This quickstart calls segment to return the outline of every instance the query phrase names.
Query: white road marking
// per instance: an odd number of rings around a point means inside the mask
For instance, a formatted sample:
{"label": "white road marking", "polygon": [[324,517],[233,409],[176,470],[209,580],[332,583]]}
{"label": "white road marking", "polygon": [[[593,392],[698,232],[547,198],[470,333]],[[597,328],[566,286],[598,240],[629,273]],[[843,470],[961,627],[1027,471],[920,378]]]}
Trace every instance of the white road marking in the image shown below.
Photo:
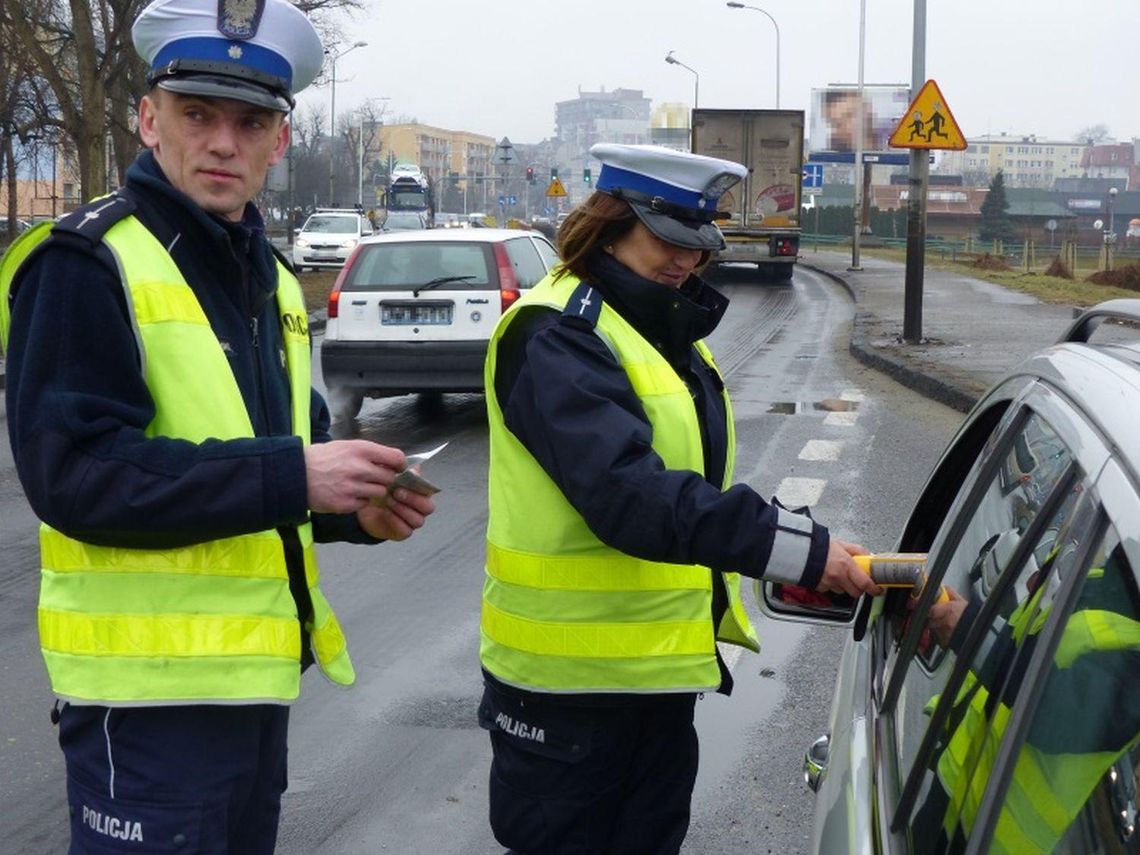
{"label": "white road marking", "polygon": [[818,503],[827,482],[822,479],[795,477],[787,477],[781,481],[776,493],[781,503],[790,508],[805,506],[811,507]]}
{"label": "white road marking", "polygon": [[853,402],[862,402],[865,398],[863,391],[857,388],[844,390],[839,396],[841,400]]}
{"label": "white road marking", "polygon": [[797,457],[802,460],[813,461],[837,461],[845,444],[843,441],[820,440],[809,440]]}
{"label": "white road marking", "polygon": [[855,425],[858,417],[858,412],[831,412],[827,414],[823,420],[823,424],[827,425],[851,427]]}
{"label": "white road marking", "polygon": [[745,649],[734,644],[733,645],[717,642],[717,646],[724,662],[730,672],[734,669]]}

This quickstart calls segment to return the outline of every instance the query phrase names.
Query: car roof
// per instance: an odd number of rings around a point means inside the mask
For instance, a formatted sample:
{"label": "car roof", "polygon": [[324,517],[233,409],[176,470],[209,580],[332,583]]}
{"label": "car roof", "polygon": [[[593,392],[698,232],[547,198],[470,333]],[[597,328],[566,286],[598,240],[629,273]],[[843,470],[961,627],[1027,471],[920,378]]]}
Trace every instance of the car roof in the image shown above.
{"label": "car roof", "polygon": [[536,237],[546,240],[541,233],[514,229],[473,228],[469,229],[450,229],[426,230],[383,234],[362,239],[361,245],[396,242],[439,242],[492,243],[528,237]]}
{"label": "car roof", "polygon": [[[1135,429],[1135,402],[1140,401],[1140,328],[1135,323],[1140,320],[1140,298],[1105,302],[1083,315],[1057,343],[1032,355],[1011,373],[1011,377],[1028,376],[1047,384],[1069,400],[1098,429],[1121,463],[1140,484],[1140,432]],[[1083,321],[1097,313],[1126,321],[1122,326],[1103,324],[1101,340],[1087,341],[1087,330],[1080,329]]]}

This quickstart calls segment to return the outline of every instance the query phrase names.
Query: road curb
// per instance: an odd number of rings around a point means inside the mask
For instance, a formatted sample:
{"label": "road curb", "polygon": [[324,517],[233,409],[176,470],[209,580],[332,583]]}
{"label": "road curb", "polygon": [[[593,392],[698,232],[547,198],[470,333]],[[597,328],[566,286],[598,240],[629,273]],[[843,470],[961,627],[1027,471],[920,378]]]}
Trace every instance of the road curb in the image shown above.
{"label": "road curb", "polygon": [[979,398],[976,394],[951,382],[943,380],[917,370],[905,362],[869,344],[867,330],[880,320],[875,316],[859,308],[860,301],[854,286],[844,277],[832,271],[801,261],[802,266],[827,277],[845,289],[857,306],[848,350],[859,362],[890,377],[903,385],[931,399],[964,413],[968,413]]}

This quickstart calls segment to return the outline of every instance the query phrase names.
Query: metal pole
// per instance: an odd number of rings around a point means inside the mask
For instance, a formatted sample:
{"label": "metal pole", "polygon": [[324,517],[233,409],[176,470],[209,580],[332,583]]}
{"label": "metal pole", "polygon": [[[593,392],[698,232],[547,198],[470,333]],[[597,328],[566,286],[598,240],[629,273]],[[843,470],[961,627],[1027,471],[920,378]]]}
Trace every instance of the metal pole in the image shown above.
{"label": "metal pole", "polygon": [[357,204],[359,208],[363,209],[363,176],[364,154],[364,140],[363,135],[364,119],[362,110],[360,116],[358,142],[358,185]]}
{"label": "metal pole", "polygon": [[335,204],[335,188],[334,183],[335,179],[334,162],[335,136],[335,95],[336,73],[336,61],[339,55],[333,54],[331,62],[331,90],[330,123],[329,163],[328,180],[328,204],[331,206]]}
{"label": "metal pole", "polygon": [[53,141],[51,145],[52,147],[52,188],[51,192],[52,206],[52,218],[55,219],[57,212],[56,204],[57,194],[56,190],[57,184],[57,142]]}
{"label": "metal pole", "polygon": [[[903,339],[907,342],[915,345],[921,342],[927,187],[929,170],[929,155],[925,149],[912,149],[910,155],[909,192],[907,219],[907,250],[905,271]],[[924,83],[925,71],[926,0],[914,0],[911,98],[915,98]]]}
{"label": "metal pole", "polygon": [[860,253],[860,242],[862,227],[863,181],[864,113],[864,71],[866,0],[860,0],[857,99],[855,115],[856,124],[855,143],[855,157],[853,174],[854,194],[852,260],[849,270],[861,272]]}

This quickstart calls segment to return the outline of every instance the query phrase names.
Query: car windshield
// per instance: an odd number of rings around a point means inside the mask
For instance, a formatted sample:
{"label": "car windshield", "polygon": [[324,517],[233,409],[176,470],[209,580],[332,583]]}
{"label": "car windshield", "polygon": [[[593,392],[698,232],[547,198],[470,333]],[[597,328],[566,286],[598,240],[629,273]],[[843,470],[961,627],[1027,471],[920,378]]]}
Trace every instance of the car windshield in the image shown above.
{"label": "car windshield", "polygon": [[305,225],[302,231],[317,233],[354,234],[358,232],[357,217],[352,215],[322,215],[312,215]]}
{"label": "car windshield", "polygon": [[447,282],[449,288],[487,288],[492,282],[487,247],[481,244],[420,242],[364,244],[341,289],[346,290],[403,290],[422,289],[425,283],[436,281]]}

